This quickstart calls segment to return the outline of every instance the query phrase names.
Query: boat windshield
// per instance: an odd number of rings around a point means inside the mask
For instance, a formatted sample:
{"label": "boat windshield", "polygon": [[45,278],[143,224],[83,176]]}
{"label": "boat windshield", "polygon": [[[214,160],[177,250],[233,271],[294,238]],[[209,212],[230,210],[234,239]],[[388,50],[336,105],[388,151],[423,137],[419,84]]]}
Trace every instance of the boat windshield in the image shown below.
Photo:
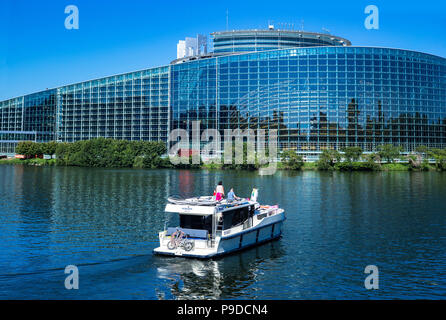
{"label": "boat windshield", "polygon": [[180,214],[180,228],[190,229],[207,230],[211,235],[212,231],[212,215],[203,216],[201,215],[194,215]]}

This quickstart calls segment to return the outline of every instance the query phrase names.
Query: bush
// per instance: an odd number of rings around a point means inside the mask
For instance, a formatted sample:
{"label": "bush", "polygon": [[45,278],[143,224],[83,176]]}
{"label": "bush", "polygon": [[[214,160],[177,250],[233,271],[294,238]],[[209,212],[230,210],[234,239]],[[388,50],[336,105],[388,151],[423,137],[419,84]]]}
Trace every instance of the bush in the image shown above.
{"label": "bush", "polygon": [[429,171],[431,168],[427,160],[423,160],[423,161],[420,168],[421,171]]}
{"label": "bush", "polygon": [[382,170],[391,171],[408,171],[409,169],[410,168],[406,165],[399,163],[387,163],[382,166]]}
{"label": "bush", "polygon": [[441,171],[445,171],[446,169],[446,149],[433,149],[429,151],[429,155],[435,159],[435,165],[437,170]]}
{"label": "bush", "polygon": [[294,151],[292,150],[287,150],[282,152],[281,156],[281,160],[283,165],[283,168],[289,170],[299,170],[303,167],[304,163],[303,158]]}
{"label": "bush", "polygon": [[23,142],[19,142],[16,148],[16,153],[19,154],[27,156],[25,157],[30,157],[41,156],[43,153],[43,148],[41,143],[39,143],[28,141],[21,141]]}
{"label": "bush", "polygon": [[41,147],[43,154],[49,155],[53,155],[56,153],[57,143],[58,142],[52,141],[51,142],[43,143],[40,145],[43,147]]}
{"label": "bush", "polygon": [[144,160],[143,162],[144,158],[142,156],[138,156],[134,158],[133,165],[134,168],[144,168]]}
{"label": "bush", "polygon": [[141,146],[138,146],[136,149],[140,151],[143,158],[144,167],[149,168],[154,168],[161,167],[163,162],[160,156],[166,153],[166,147],[164,143],[160,142],[142,142]]}
{"label": "bush", "polygon": [[233,142],[232,151],[232,159],[231,163],[224,163],[224,157],[223,155],[222,165],[222,169],[243,170],[256,170],[258,169],[262,166],[259,162],[258,154],[256,153],[255,152],[254,159],[254,163],[248,163],[248,146],[244,141],[243,146],[242,154],[243,158],[242,163],[237,164],[236,161],[236,157],[237,151],[241,152],[239,146],[234,143]]}
{"label": "bush", "polygon": [[341,171],[372,171],[379,170],[379,168],[375,164],[368,162],[343,162],[335,164],[335,168]]}
{"label": "bush", "polygon": [[170,162],[170,158],[166,159],[168,161],[162,161],[162,166],[164,167],[168,167],[182,169],[199,169],[203,163],[200,156],[200,163],[198,164],[194,164],[193,161],[193,157],[191,156],[188,157],[187,163],[182,163],[181,160],[182,157],[177,157],[171,158],[178,164],[172,164],[172,162]]}
{"label": "bush", "polygon": [[342,152],[344,152],[344,156],[347,161],[350,162],[354,162],[358,161],[361,157],[362,153],[363,153],[362,148],[358,147],[347,147],[342,149]]}
{"label": "bush", "polygon": [[162,142],[117,140],[101,138],[88,140],[71,143],[57,143],[55,147],[47,145],[46,147],[50,152],[54,147],[58,165],[91,167],[122,167],[155,168],[162,167],[163,162],[160,156],[166,152],[166,145]]}
{"label": "bush", "polygon": [[336,150],[324,150],[321,155],[320,154],[319,160],[317,163],[317,168],[320,170],[332,170],[335,168],[335,164],[341,161],[341,154]]}

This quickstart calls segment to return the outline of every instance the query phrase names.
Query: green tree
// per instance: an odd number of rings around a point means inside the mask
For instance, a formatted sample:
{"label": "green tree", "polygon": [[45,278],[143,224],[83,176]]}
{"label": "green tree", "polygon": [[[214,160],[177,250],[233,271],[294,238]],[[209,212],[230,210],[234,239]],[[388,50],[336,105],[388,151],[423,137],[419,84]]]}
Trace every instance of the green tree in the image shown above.
{"label": "green tree", "polygon": [[281,160],[283,164],[285,169],[292,170],[299,170],[303,167],[304,163],[303,158],[299,155],[293,150],[286,150],[281,153]]}
{"label": "green tree", "polygon": [[164,143],[162,142],[157,142],[147,141],[143,143],[142,151],[144,167],[149,168],[156,168],[161,166],[162,162],[161,156],[166,153],[166,147]]}
{"label": "green tree", "polygon": [[[250,160],[249,162],[253,162],[255,163],[248,163],[248,145],[245,141],[242,145],[243,150],[240,150],[240,146],[239,146],[234,142],[233,141],[232,150],[232,160],[230,164],[226,162],[225,164],[223,159],[223,165],[222,167],[223,169],[244,170],[255,170],[259,168],[260,167],[257,153],[253,154],[255,155],[250,155],[251,157],[254,156],[254,161]],[[242,163],[236,163],[236,154],[237,154],[241,153],[239,152],[242,151]],[[223,154],[223,158],[224,159],[224,155]]]}
{"label": "green tree", "polygon": [[414,152],[406,157],[408,161],[408,165],[410,170],[421,170],[425,171],[429,170],[429,165],[427,159],[422,160],[425,158],[429,151],[428,147],[424,146],[425,145],[420,145],[415,148]]}
{"label": "green tree", "polygon": [[381,159],[378,153],[370,153],[362,156],[362,157],[365,161],[364,165],[369,169],[371,170],[375,170],[376,171],[381,169],[381,164],[380,166]]}
{"label": "green tree", "polygon": [[55,153],[56,155],[56,164],[59,165],[69,165],[67,164],[67,160],[69,149],[69,144],[65,142],[63,142],[57,144]]}
{"label": "green tree", "polygon": [[415,148],[415,152],[422,155],[424,154],[428,154],[429,150],[428,146],[420,145]]}
{"label": "green tree", "polygon": [[360,147],[348,147],[344,148],[340,151],[344,152],[344,156],[347,162],[354,162],[359,160],[360,159],[363,152],[362,148]]}
{"label": "green tree", "polygon": [[42,145],[42,150],[43,154],[52,155],[56,154],[57,142],[53,141],[50,142],[44,143]]}
{"label": "green tree", "polygon": [[400,153],[402,152],[402,148],[399,146],[395,146],[391,144],[385,144],[387,145],[382,145],[378,146],[378,153],[381,158],[393,163],[395,159],[400,157]]}
{"label": "green tree", "polygon": [[318,160],[317,165],[318,169],[323,170],[330,170],[334,169],[335,164],[341,160],[341,154],[336,150],[329,150],[327,149],[323,151],[319,157],[319,162]]}
{"label": "green tree", "polygon": [[25,156],[29,154],[29,149],[31,142],[29,141],[20,141],[17,145],[15,151],[16,153],[21,155],[25,155]]}
{"label": "green tree", "polygon": [[27,157],[32,157],[39,156],[43,154],[42,148],[42,144],[34,142],[28,141],[21,141],[23,142],[19,142],[16,148],[16,153],[19,154],[24,155]]}
{"label": "green tree", "polygon": [[79,141],[71,143],[61,143],[57,144],[56,149],[57,164],[71,166],[104,167],[139,167],[152,168],[161,167],[163,163],[161,157],[166,151],[166,145],[162,142],[133,141],[121,140],[117,140],[101,138],[91,140]]}
{"label": "green tree", "polygon": [[446,149],[433,149],[429,151],[429,156],[435,159],[435,163],[437,170],[444,171],[446,170]]}

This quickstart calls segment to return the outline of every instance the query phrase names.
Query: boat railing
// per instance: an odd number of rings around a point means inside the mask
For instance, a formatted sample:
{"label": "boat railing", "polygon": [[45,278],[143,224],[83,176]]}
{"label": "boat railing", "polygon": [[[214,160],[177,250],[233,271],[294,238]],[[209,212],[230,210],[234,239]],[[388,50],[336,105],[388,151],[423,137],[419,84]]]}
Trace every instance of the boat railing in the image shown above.
{"label": "boat railing", "polygon": [[216,206],[220,210],[237,206],[248,202],[245,200],[237,200],[229,201],[225,199],[219,200],[218,201],[212,196],[205,196],[186,198],[176,195],[168,197],[168,202],[172,204],[181,205],[204,206]]}
{"label": "boat railing", "polygon": [[283,211],[283,209],[281,209],[277,206],[261,206],[260,208],[260,212],[257,214],[255,216],[257,220],[258,221],[259,221],[267,217],[269,217],[279,213]]}
{"label": "boat railing", "polygon": [[215,205],[219,203],[219,201],[214,200],[212,196],[199,197],[189,198],[183,198],[175,195],[173,196],[168,197],[168,202],[172,204],[185,205],[207,206]]}

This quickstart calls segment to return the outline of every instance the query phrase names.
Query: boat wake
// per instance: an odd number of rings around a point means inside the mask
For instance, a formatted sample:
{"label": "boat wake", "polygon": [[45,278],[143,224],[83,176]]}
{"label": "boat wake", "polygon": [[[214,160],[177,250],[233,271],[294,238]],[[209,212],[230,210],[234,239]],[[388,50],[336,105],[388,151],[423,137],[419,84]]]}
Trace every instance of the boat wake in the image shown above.
{"label": "boat wake", "polygon": [[[153,258],[152,254],[140,254],[138,255],[133,255],[128,257],[112,259],[104,261],[90,262],[85,263],[73,264],[77,267],[99,266],[121,262],[130,261],[144,257]],[[59,267],[57,268],[50,268],[27,272],[9,273],[4,274],[0,274],[0,279],[6,279],[19,277],[26,276],[40,275],[54,272],[63,271],[65,270],[65,267]]]}

